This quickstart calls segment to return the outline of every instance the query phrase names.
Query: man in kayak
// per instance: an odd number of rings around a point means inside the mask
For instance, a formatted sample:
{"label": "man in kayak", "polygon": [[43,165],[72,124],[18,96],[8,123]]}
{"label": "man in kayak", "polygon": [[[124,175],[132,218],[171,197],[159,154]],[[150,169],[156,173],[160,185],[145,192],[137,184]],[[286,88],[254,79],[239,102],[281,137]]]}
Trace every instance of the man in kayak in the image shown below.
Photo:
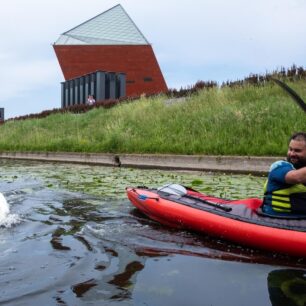
{"label": "man in kayak", "polygon": [[289,146],[287,154],[287,161],[281,160],[273,163],[270,168],[267,181],[265,185],[265,193],[262,208],[263,213],[271,215],[305,215],[306,218],[306,132],[297,132],[290,137]]}

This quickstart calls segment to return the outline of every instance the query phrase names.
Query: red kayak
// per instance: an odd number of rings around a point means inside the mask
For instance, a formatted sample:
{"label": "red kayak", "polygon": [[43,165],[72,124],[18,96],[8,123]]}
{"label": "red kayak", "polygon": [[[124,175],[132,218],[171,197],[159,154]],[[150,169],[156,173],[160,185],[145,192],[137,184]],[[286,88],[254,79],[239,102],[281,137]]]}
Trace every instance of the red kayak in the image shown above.
{"label": "red kayak", "polygon": [[157,189],[151,189],[143,186],[135,188],[130,187],[126,188],[128,198],[134,206],[150,218],[167,226],[185,229],[203,233],[223,239],[243,245],[265,250],[287,254],[301,257],[306,255],[306,220],[302,218],[296,218],[274,217],[263,214],[260,209],[263,200],[256,198],[252,198],[237,200],[228,200],[206,195],[204,194],[177,184],[170,184]]}

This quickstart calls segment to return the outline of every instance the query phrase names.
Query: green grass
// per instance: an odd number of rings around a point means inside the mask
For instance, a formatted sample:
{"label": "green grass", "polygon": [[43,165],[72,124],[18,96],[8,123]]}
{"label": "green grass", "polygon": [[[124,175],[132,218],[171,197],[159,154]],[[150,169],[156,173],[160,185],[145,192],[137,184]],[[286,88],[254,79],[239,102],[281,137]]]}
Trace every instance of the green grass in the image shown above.
{"label": "green grass", "polygon": [[[186,154],[239,155],[252,155],[256,156],[271,155],[285,155],[287,148],[287,141],[292,132],[306,129],[306,120],[305,114],[282,89],[271,83],[264,86],[249,86],[233,88],[228,87],[207,89],[175,103],[165,103],[168,98],[164,96],[152,98],[145,98],[129,103],[123,103],[110,109],[94,109],[86,113],[80,114],[65,113],[51,115],[43,119],[31,119],[20,121],[9,121],[0,126],[0,151],[24,151],[37,152],[45,151],[131,153],[163,153]],[[305,99],[306,95],[305,80],[287,84]]]}

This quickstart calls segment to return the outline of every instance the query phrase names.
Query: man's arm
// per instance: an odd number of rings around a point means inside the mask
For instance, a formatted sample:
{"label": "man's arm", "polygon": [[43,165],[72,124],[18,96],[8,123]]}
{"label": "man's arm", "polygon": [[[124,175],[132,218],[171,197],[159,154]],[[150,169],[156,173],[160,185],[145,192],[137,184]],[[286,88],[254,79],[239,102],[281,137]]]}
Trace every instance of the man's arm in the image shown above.
{"label": "man's arm", "polygon": [[299,183],[306,184],[306,167],[304,167],[302,168],[297,170],[293,170],[288,172],[285,177],[285,182],[289,184],[297,184]]}

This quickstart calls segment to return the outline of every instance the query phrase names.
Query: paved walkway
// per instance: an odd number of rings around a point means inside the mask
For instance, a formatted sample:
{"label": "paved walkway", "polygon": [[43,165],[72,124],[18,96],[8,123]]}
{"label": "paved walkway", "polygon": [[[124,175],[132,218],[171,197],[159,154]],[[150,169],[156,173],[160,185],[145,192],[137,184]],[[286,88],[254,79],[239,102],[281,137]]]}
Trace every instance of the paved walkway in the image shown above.
{"label": "paved walkway", "polygon": [[7,159],[37,160],[42,161],[49,161],[91,164],[107,166],[147,168],[155,169],[176,170],[207,171],[215,171],[237,173],[266,174],[272,162],[281,158],[277,157],[255,157],[233,156],[217,156],[195,155],[168,155],[156,154],[152,155],[148,154],[113,154],[91,153],[55,153],[51,152],[41,153],[13,153],[0,153],[0,158]]}

